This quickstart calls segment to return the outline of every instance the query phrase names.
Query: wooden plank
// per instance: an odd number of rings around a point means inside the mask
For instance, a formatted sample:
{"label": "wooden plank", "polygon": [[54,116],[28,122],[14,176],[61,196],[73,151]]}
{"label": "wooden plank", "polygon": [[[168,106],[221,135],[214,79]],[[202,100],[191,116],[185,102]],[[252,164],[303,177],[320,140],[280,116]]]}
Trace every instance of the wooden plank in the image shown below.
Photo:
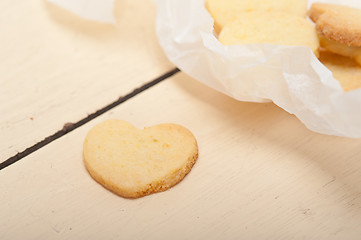
{"label": "wooden plank", "polygon": [[10,157],[61,129],[65,123],[78,121],[100,108],[174,68],[172,64],[168,61],[158,43],[155,33],[155,6],[152,1],[142,0],[137,1],[125,0],[116,2],[116,25],[101,24],[81,19],[44,1],[31,1],[21,0],[17,1],[3,0],[0,4],[0,135],[0,163]]}
{"label": "wooden plank", "polygon": [[[104,115],[63,137],[16,163],[0,171],[0,239],[181,239],[358,239],[360,235],[361,207],[361,141],[317,134],[309,131],[295,118],[272,104],[261,104],[237,102],[206,87],[180,72],[171,79],[161,83],[126,102]],[[90,177],[83,165],[82,158],[82,145],[85,135],[90,128],[101,121],[113,118],[127,120],[140,128],[163,122],[174,122],[188,127],[196,136],[200,151],[199,159],[190,173],[181,183],[167,191],[135,200],[124,199],[113,194],[103,188]]]}

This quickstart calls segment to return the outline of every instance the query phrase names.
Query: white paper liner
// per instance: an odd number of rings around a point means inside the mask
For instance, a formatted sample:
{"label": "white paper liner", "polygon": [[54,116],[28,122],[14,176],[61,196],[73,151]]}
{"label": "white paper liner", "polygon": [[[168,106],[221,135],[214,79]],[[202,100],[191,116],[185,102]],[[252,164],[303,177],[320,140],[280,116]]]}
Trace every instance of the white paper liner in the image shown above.
{"label": "white paper liner", "polygon": [[[338,81],[334,79],[331,72],[323,66],[308,47],[281,46],[266,44],[259,44],[228,46],[222,46],[213,33],[213,20],[204,6],[204,0],[155,0],[157,7],[157,34],[161,45],[169,59],[180,69],[194,78],[213,88],[238,100],[256,102],[272,101],[288,112],[297,116],[310,130],[324,134],[357,138],[361,138],[361,89],[344,93]],[[322,1],[316,2],[324,2],[342,4],[361,8],[360,0],[352,0],[346,1],[334,0]]]}
{"label": "white paper liner", "polygon": [[[295,114],[310,130],[325,134],[357,138],[361,138],[361,89],[356,90],[345,93],[338,82],[332,77],[332,73],[319,62],[310,49],[303,47],[279,46],[267,44],[260,44],[229,46],[222,46],[213,34],[213,20],[204,6],[204,0],[154,0],[157,4],[157,32],[160,43],[169,59],[184,72],[207,85],[234,98],[242,101],[261,102],[272,101],[290,113]],[[114,0],[47,0],[84,18],[107,23],[115,23],[114,14]],[[320,0],[316,2],[324,2],[347,5],[361,8],[361,2],[357,0]],[[311,0],[309,5],[316,1]]]}
{"label": "white paper liner", "polygon": [[57,5],[76,14],[81,17],[86,19],[106,23],[115,23],[115,19],[113,14],[114,8],[114,0],[48,0],[48,1]]}

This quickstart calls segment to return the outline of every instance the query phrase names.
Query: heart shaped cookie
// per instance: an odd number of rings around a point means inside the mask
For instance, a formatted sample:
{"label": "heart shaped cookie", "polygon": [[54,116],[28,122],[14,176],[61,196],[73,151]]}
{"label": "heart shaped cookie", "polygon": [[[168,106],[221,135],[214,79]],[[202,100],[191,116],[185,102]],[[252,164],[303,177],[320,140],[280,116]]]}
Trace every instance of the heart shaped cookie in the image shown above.
{"label": "heart shaped cookie", "polygon": [[196,140],[192,133],[188,129],[176,124],[161,124],[141,130],[134,127],[129,123],[121,120],[109,120],[97,125],[88,132],[84,142],[83,154],[85,166],[90,174],[95,180],[106,188],[123,197],[130,198],[138,198],[153,193],[167,190],[182,180],[189,172],[194,164],[198,156],[198,148]]}

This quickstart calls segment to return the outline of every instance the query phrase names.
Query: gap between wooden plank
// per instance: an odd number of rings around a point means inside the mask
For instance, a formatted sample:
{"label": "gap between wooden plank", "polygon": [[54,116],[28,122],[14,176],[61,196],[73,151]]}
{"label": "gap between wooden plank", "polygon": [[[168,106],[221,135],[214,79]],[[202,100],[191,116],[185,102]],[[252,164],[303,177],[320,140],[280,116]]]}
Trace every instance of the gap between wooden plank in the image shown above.
{"label": "gap between wooden plank", "polygon": [[9,166],[23,158],[45,146],[55,140],[76,129],[117,106],[151,87],[181,71],[177,68],[168,72],[148,83],[147,83],[140,87],[135,89],[130,93],[122,97],[108,105],[100,109],[75,123],[71,123],[65,124],[63,128],[52,135],[48,136],[43,140],[28,148],[21,152],[20,152],[4,161],[4,162],[0,163],[0,170],[1,170]]}

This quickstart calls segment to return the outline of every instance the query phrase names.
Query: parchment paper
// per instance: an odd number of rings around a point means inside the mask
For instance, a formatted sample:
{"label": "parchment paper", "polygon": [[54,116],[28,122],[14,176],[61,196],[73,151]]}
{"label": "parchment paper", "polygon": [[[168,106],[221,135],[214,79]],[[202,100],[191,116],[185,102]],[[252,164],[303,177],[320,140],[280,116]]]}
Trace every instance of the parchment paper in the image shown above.
{"label": "parchment paper", "polygon": [[[327,68],[323,66],[309,48],[293,46],[281,46],[266,44],[259,44],[228,46],[222,46],[213,33],[213,20],[204,6],[204,0],[156,0],[157,8],[157,32],[160,44],[168,57],[177,67],[194,78],[213,88],[238,100],[242,101],[261,102],[272,101],[288,112],[295,115],[311,130],[319,133],[357,138],[361,138],[361,88],[345,93],[338,82]],[[316,1],[342,4],[361,8],[361,2],[357,0],[342,1],[330,0],[328,1]],[[308,1],[311,6],[313,1]]]}

